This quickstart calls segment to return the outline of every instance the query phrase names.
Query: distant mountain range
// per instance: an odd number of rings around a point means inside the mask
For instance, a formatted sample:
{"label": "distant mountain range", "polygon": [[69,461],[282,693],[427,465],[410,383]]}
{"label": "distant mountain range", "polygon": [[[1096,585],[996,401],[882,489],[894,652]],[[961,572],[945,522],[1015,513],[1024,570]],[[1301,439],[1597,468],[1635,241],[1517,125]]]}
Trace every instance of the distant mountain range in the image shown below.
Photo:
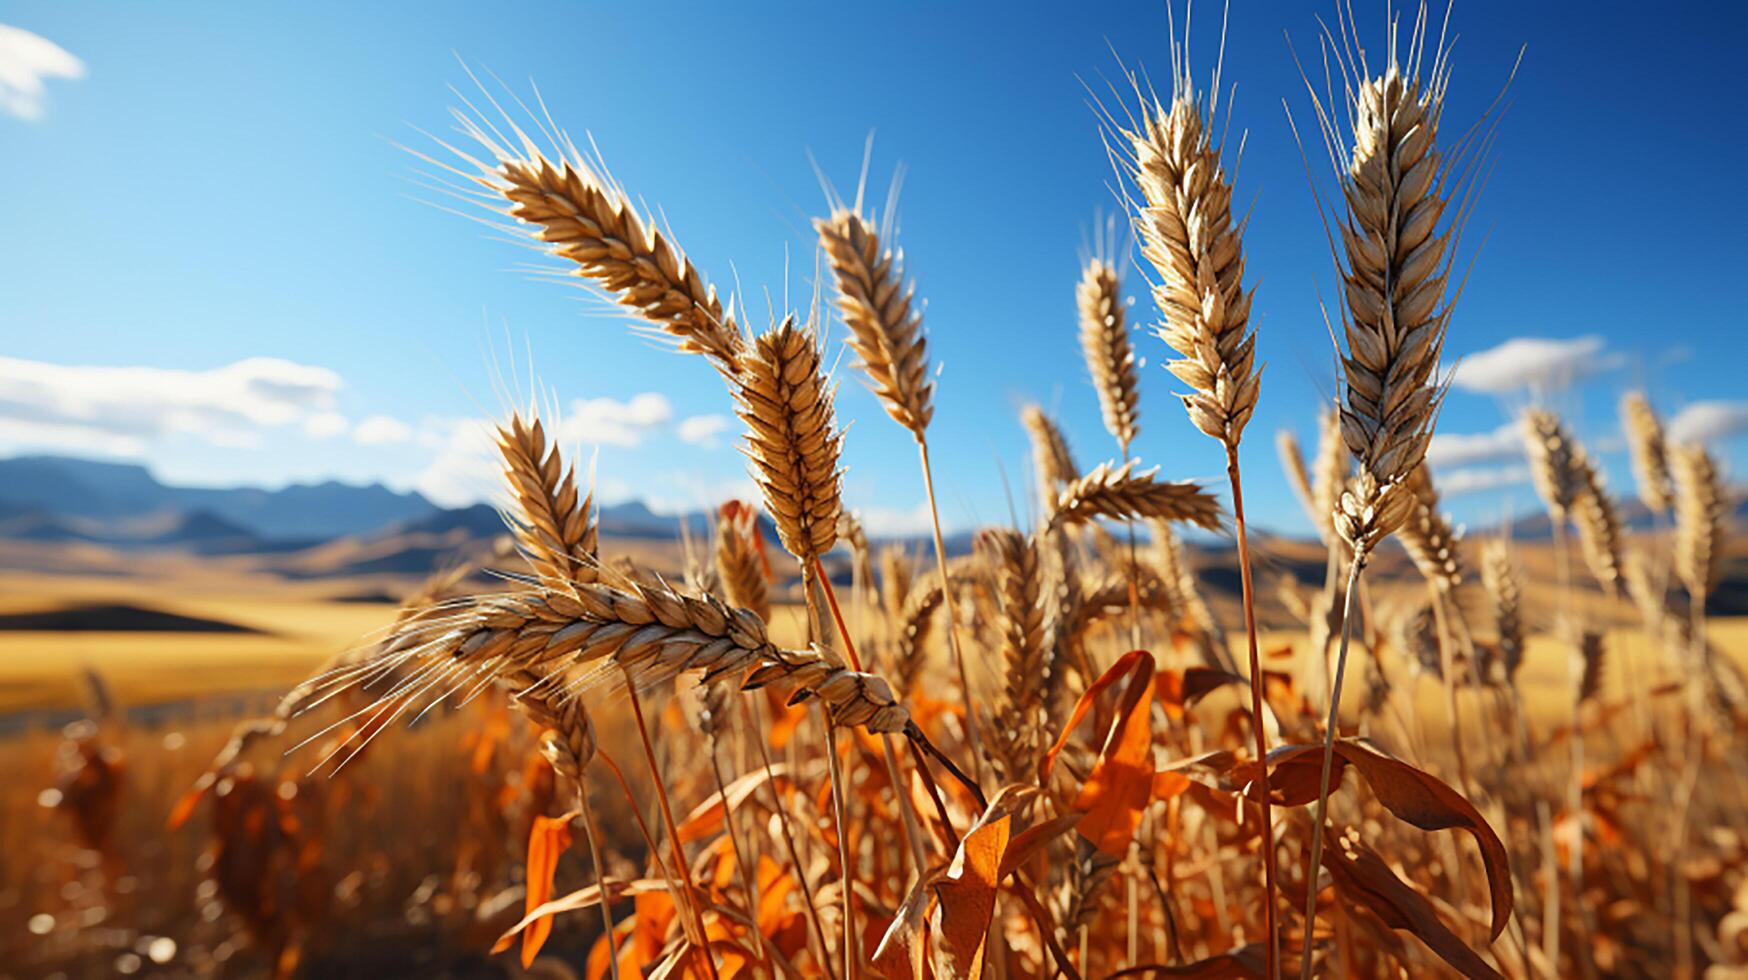
{"label": "distant mountain range", "polygon": [[[423,571],[468,543],[488,540],[506,531],[497,510],[485,505],[442,509],[416,492],[397,492],[379,484],[355,485],[332,481],[316,484],[294,484],[280,489],[179,487],[162,483],[145,466],[56,456],[0,458],[0,540],[96,544],[119,549],[166,548],[207,555],[242,554],[285,555],[277,564],[295,575],[333,566],[320,558],[344,552],[359,560],[340,562],[349,571]],[[677,540],[686,524],[694,535],[706,535],[709,523],[704,514],[658,515],[639,501],[601,507],[599,517],[603,533],[618,538]]]}
{"label": "distant mountain range", "polygon": [[142,465],[53,456],[31,456],[0,460],[0,519],[37,515],[38,519],[74,519],[69,528],[75,537],[93,531],[93,526],[118,529],[123,537],[134,534],[133,522],[163,520],[169,515],[183,515],[191,537],[212,537],[215,532],[253,534],[265,540],[310,540],[362,533],[433,514],[440,509],[417,492],[396,492],[379,484],[353,485],[332,481],[315,484],[292,484],[281,489],[176,487],[161,483]]}
{"label": "distant mountain range", "polygon": [[[118,550],[167,549],[202,555],[259,555],[264,566],[294,577],[376,573],[423,574],[504,533],[503,518],[486,504],[445,510],[415,492],[397,492],[379,484],[355,485],[333,481],[291,485],[280,489],[179,487],[163,484],[145,466],[58,456],[30,456],[0,460],[0,541],[97,545]],[[711,523],[705,514],[660,515],[637,501],[601,507],[599,517],[602,534],[609,539],[652,541],[671,546],[686,533],[702,541]],[[1538,510],[1512,523],[1512,535],[1519,540],[1542,540],[1550,536],[1550,521]],[[1636,499],[1620,501],[1622,523],[1637,531],[1653,526],[1649,514]],[[946,540],[950,555],[969,551],[973,535],[959,532]],[[929,550],[927,538],[892,540],[917,552]],[[1739,526],[1748,516],[1748,502],[1735,509]]]}

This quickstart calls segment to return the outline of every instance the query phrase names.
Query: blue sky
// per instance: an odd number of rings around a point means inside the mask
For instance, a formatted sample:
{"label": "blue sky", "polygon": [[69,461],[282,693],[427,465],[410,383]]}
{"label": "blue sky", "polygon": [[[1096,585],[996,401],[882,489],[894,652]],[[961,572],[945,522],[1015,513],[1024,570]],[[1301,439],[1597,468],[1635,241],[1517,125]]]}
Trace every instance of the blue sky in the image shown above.
{"label": "blue sky", "polygon": [[[13,2],[1,13],[0,152],[0,454],[63,447],[145,460],[165,479],[214,485],[339,478],[421,488],[450,503],[494,490],[472,425],[500,408],[493,381],[515,369],[525,392],[527,351],[562,405],[607,497],[645,496],[664,508],[706,506],[746,486],[724,392],[704,363],[658,350],[581,292],[521,272],[530,255],[421,200],[416,161],[395,144],[430,147],[417,130],[442,131],[465,76],[454,55],[497,72],[524,94],[533,79],[561,126],[593,137],[621,183],[663,215],[693,259],[723,288],[737,282],[759,312],[765,290],[805,305],[814,263],[808,220],[825,206],[809,155],[840,189],[854,186],[867,134],[876,133],[871,182],[881,191],[902,163],[901,237],[941,374],[933,439],[947,522],[959,526],[1007,519],[1004,480],[1023,496],[1028,456],[1015,411],[1033,399],[1060,413],[1084,466],[1112,453],[1076,344],[1072,289],[1096,209],[1112,210],[1111,174],[1085,88],[1126,62],[1166,74],[1168,26],[1163,2],[1076,11],[1048,3],[902,4],[879,12],[835,5],[519,4],[511,16],[483,4],[121,5]],[[1554,404],[1603,457],[1616,489],[1631,487],[1613,406],[1622,391],[1644,385],[1658,408],[1741,466],[1748,448],[1739,280],[1748,261],[1739,50],[1748,16],[1739,4],[1548,4],[1460,0],[1451,19],[1458,43],[1445,127],[1453,135],[1481,115],[1527,44],[1465,247],[1480,253],[1451,327],[1448,354],[1465,364],[1440,426],[1439,466],[1456,516],[1475,525],[1531,503],[1513,440],[1496,433],[1531,397]],[[1248,135],[1236,198],[1253,209],[1246,241],[1265,382],[1244,453],[1249,504],[1257,522],[1296,533],[1308,527],[1278,475],[1272,435],[1285,426],[1312,441],[1317,401],[1333,391],[1331,350],[1317,306],[1335,278],[1283,99],[1304,126],[1309,106],[1284,34],[1311,58],[1323,4],[1234,3],[1224,77],[1236,85],[1232,129]],[[921,499],[911,442],[880,410],[844,361],[839,413],[850,428],[847,497],[880,528],[914,528]],[[1220,479],[1220,449],[1185,421],[1157,341],[1143,334],[1141,457],[1173,477]],[[1197,78],[1208,78],[1218,42],[1218,6],[1201,4],[1191,38]],[[1354,3],[1378,47],[1384,6]],[[1137,319],[1153,315],[1131,274]]]}

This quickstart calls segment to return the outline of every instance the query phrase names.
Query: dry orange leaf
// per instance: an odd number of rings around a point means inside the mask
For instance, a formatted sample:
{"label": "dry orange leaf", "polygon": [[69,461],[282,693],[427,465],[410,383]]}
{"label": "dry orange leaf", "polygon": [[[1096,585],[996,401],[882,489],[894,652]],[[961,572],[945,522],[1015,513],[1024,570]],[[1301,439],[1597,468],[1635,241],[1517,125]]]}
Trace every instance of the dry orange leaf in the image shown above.
{"label": "dry orange leaf", "polygon": [[1153,792],[1151,714],[1154,662],[1151,654],[1138,650],[1142,655],[1131,662],[1128,672],[1132,675],[1122,697],[1113,725],[1098,759],[1072,806],[1086,813],[1077,830],[1103,852],[1114,857],[1123,856]]}
{"label": "dry orange leaf", "polygon": [[[570,823],[577,815],[573,812],[557,818],[538,816],[534,819],[527,852],[525,913],[533,913],[551,899],[554,874],[559,857],[571,845]],[[532,917],[522,932],[521,962],[525,969],[529,966],[550,934],[552,926],[551,914]],[[493,948],[494,953],[507,948],[511,937],[506,935]]]}
{"label": "dry orange leaf", "polygon": [[1329,832],[1323,854],[1323,866],[1331,872],[1337,890],[1346,900],[1362,904],[1392,928],[1409,932],[1420,939],[1449,965],[1471,980],[1503,980],[1502,976],[1444,924],[1429,901],[1416,890],[1399,879],[1382,858],[1362,843]]}

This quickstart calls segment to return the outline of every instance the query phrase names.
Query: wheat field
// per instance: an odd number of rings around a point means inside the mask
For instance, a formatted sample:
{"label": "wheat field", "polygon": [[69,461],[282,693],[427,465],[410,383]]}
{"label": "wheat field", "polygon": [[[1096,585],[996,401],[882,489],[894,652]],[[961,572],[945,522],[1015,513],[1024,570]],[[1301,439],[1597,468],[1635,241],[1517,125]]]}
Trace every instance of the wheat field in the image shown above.
{"label": "wheat field", "polygon": [[[1480,190],[1467,125],[1442,118],[1453,56],[1423,7],[1387,37],[1331,36],[1334,85],[1295,112],[1313,159],[1340,293],[1331,304],[1334,375],[1313,447],[1280,433],[1280,469],[1238,466],[1255,407],[1270,395],[1249,310],[1261,272],[1247,267],[1236,151],[1217,122],[1219,83],[1173,38],[1165,87],[1129,76],[1100,107],[1135,253],[1102,246],[1062,288],[1080,317],[1062,328],[1064,350],[1080,350],[1110,443],[1072,445],[1040,405],[999,421],[1031,437],[1031,512],[949,549],[935,502],[935,394],[924,283],[908,276],[893,215],[834,197],[815,218],[817,290],[809,306],[758,316],[562,130],[496,81],[454,113],[458,133],[413,148],[420,165],[483,220],[528,243],[677,354],[708,362],[738,425],[758,500],[721,501],[706,539],[627,547],[602,531],[587,463],[559,446],[538,398],[517,398],[494,420],[506,534],[430,579],[284,585],[232,566],[5,579],[0,613],[79,601],[137,601],[242,625],[247,635],[13,633],[0,674],[0,710],[84,703],[78,718],[47,714],[0,740],[10,786],[0,809],[0,976],[106,975],[688,977],[1748,977],[1748,621],[1707,607],[1738,569],[1730,487],[1706,447],[1672,442],[1643,395],[1621,405],[1638,484],[1611,491],[1567,422],[1542,405],[1518,413],[1548,539],[1464,534],[1445,513],[1426,455],[1448,387],[1444,346],[1459,316],[1467,199]],[[921,550],[871,539],[843,498],[844,446],[858,435],[836,411],[839,350],[888,415],[912,439],[933,525]],[[1222,480],[1195,483],[1141,457],[1143,387],[1167,390],[1227,461]],[[1246,523],[1246,487],[1290,487],[1318,538],[1277,542]],[[1634,531],[1619,516],[1629,493],[1660,518],[1657,532]]]}

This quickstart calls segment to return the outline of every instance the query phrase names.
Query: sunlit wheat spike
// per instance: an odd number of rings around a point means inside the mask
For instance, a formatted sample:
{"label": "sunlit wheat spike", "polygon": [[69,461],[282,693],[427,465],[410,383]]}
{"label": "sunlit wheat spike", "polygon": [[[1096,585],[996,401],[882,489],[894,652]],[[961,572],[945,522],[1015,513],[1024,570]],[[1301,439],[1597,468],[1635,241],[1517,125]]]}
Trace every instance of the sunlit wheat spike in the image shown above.
{"label": "sunlit wheat spike", "polygon": [[1581,489],[1573,504],[1572,517],[1577,530],[1583,557],[1599,585],[1611,596],[1619,594],[1621,575],[1621,529],[1616,509],[1608,494],[1597,465],[1580,451],[1576,460],[1576,475]]}
{"label": "sunlit wheat spike", "polygon": [[1334,518],[1350,479],[1352,460],[1342,437],[1340,411],[1334,406],[1326,406],[1319,414],[1319,436],[1317,452],[1312,465],[1311,493],[1318,526],[1325,543],[1332,547],[1341,539],[1334,525]]}
{"label": "sunlit wheat spike", "polygon": [[1453,588],[1461,583],[1463,568],[1458,553],[1459,533],[1439,510],[1439,498],[1428,467],[1423,463],[1408,474],[1405,484],[1414,501],[1410,514],[1395,532],[1417,568],[1427,580],[1445,588]]}
{"label": "sunlit wheat spike", "polygon": [[1187,79],[1178,77],[1170,106],[1144,105],[1136,129],[1119,133],[1131,156],[1127,166],[1141,194],[1133,215],[1143,254],[1159,278],[1151,291],[1164,322],[1155,334],[1180,356],[1166,367],[1191,390],[1181,397],[1192,422],[1203,432],[1235,448],[1256,405],[1261,371],[1254,366],[1255,335],[1248,326],[1252,296],[1243,286],[1242,222],[1234,222],[1231,207],[1232,190],[1199,100]]}
{"label": "sunlit wheat spike", "polygon": [[993,728],[1009,780],[1021,781],[1034,769],[1043,744],[1043,682],[1048,669],[1039,549],[1034,538],[1008,529],[989,529],[978,534],[977,545],[988,563],[996,583],[995,597],[1000,619],[1002,667],[1002,693]]}
{"label": "sunlit wheat spike", "polygon": [[756,510],[735,500],[722,505],[719,511],[713,554],[719,580],[729,603],[752,612],[763,621],[769,623],[771,610],[767,572],[755,538],[760,533]]}
{"label": "sunlit wheat spike", "polygon": [[942,607],[944,594],[937,582],[920,587],[907,595],[898,622],[894,664],[901,691],[907,694],[914,691],[926,660],[926,646],[936,613]]}
{"label": "sunlit wheat spike", "polygon": [[840,511],[838,522],[838,539],[849,544],[855,564],[856,573],[861,582],[871,584],[874,576],[873,555],[861,521],[855,513],[846,509]]}
{"label": "sunlit wheat spike", "polygon": [[512,702],[538,725],[546,730],[541,739],[541,753],[557,773],[577,781],[595,753],[597,744],[589,715],[581,698],[553,681],[558,671],[537,667],[526,667],[504,673],[497,678],[498,686],[509,694]]}
{"label": "sunlit wheat spike", "polygon": [[1578,470],[1581,451],[1557,416],[1542,409],[1529,409],[1523,416],[1524,433],[1533,484],[1554,522],[1565,522],[1584,487]]}
{"label": "sunlit wheat spike", "polygon": [[786,549],[807,565],[831,550],[837,541],[841,477],[839,466],[842,436],[836,425],[831,389],[824,375],[816,336],[791,316],[759,337],[740,355],[735,378],[737,413],[750,430],[741,448],[753,464],[751,472]]}
{"label": "sunlit wheat spike", "polygon": [[1276,439],[1277,454],[1282,468],[1295,495],[1308,515],[1317,520],[1311,480],[1297,436],[1290,429],[1282,429],[1277,432]]}
{"label": "sunlit wheat spike", "polygon": [[1727,532],[1729,497],[1715,461],[1703,446],[1674,446],[1670,459],[1676,494],[1675,572],[1691,595],[1709,597],[1716,588],[1721,574],[1724,536]]}
{"label": "sunlit wheat spike", "polygon": [[902,620],[906,603],[910,596],[915,568],[910,554],[904,546],[889,544],[881,548],[879,556],[880,565],[879,596],[883,612],[890,623],[897,624]]}
{"label": "sunlit wheat spike", "polygon": [[1103,259],[1093,258],[1087,262],[1077,288],[1076,296],[1080,323],[1080,338],[1088,368],[1099,400],[1106,428],[1118,442],[1122,454],[1126,456],[1137,433],[1139,396],[1135,354],[1128,331],[1117,270]]}
{"label": "sunlit wheat spike", "polygon": [[1055,421],[1037,405],[1029,405],[1022,409],[1021,418],[1031,444],[1041,497],[1046,504],[1055,500],[1062,488],[1080,476],[1068,443]]}
{"label": "sunlit wheat spike", "polygon": [[901,732],[909,717],[880,677],[846,670],[816,652],[781,649],[769,640],[764,622],[749,610],[733,608],[713,595],[688,596],[657,582],[651,583],[545,585],[527,592],[478,596],[459,608],[444,631],[426,637],[417,649],[424,660],[476,667],[496,678],[526,670],[583,670],[611,662],[634,686],[655,683],[689,671],[703,671],[706,679],[740,673],[747,690],[779,682],[797,688],[801,697],[819,697],[838,722],[881,732]]}
{"label": "sunlit wheat spike", "polygon": [[1522,608],[1521,576],[1505,541],[1492,539],[1483,547],[1481,558],[1481,578],[1490,603],[1496,627],[1498,657],[1494,669],[1484,670],[1481,675],[1489,681],[1513,683],[1524,656],[1525,638]]}
{"label": "sunlit wheat spike", "polygon": [[1445,89],[1436,71],[1430,83],[1406,74],[1392,53],[1383,74],[1362,81],[1349,97],[1353,141],[1342,177],[1347,219],[1338,223],[1342,252],[1344,326],[1342,436],[1361,473],[1336,513],[1336,529],[1357,551],[1364,552],[1408,517],[1413,508],[1398,501],[1402,483],[1424,457],[1443,392],[1436,375],[1450,314],[1445,294],[1452,223],[1443,220],[1447,202],[1437,134]]}
{"label": "sunlit wheat spike", "polygon": [[584,158],[563,134],[552,135],[559,147],[550,152],[540,148],[513,123],[505,120],[512,136],[504,137],[493,123],[459,111],[455,114],[464,132],[476,142],[485,160],[458,151],[455,170],[508,204],[503,210],[553,255],[575,264],[575,274],[673,339],[681,350],[707,355],[719,371],[732,375],[744,339],[714,290],[675,242],[637,209],[599,163]]}
{"label": "sunlit wheat spike", "polygon": [[1071,527],[1085,524],[1099,517],[1117,521],[1144,519],[1189,523],[1210,531],[1220,529],[1221,511],[1217,498],[1192,482],[1164,482],[1156,479],[1157,468],[1137,472],[1137,463],[1132,460],[1119,466],[1104,462],[1084,476],[1070,483],[1059,493],[1050,517],[1050,527]]}
{"label": "sunlit wheat spike", "polygon": [[933,382],[927,378],[928,364],[920,311],[913,308],[914,289],[903,281],[902,257],[881,245],[879,232],[854,210],[838,209],[829,219],[816,219],[815,228],[836,280],[839,311],[850,332],[850,342],[882,403],[893,419],[921,440],[932,417]]}
{"label": "sunlit wheat spike", "polygon": [[1169,591],[1173,607],[1188,616],[1202,634],[1206,642],[1204,654],[1210,661],[1209,665],[1235,673],[1235,666],[1223,628],[1206,602],[1180,540],[1168,522],[1154,520],[1149,526],[1154,542],[1154,555],[1163,587]]}
{"label": "sunlit wheat spike", "polygon": [[598,526],[592,515],[592,495],[579,497],[574,469],[564,463],[556,446],[549,446],[541,421],[515,413],[497,429],[498,448],[504,465],[504,477],[516,506],[509,521],[523,555],[538,576],[565,581],[593,582],[596,578],[597,560],[595,555]]}
{"label": "sunlit wheat spike", "polygon": [[1636,391],[1623,396],[1620,405],[1622,426],[1628,440],[1639,498],[1653,514],[1667,512],[1673,504],[1673,486],[1668,461],[1663,426],[1645,395]]}

